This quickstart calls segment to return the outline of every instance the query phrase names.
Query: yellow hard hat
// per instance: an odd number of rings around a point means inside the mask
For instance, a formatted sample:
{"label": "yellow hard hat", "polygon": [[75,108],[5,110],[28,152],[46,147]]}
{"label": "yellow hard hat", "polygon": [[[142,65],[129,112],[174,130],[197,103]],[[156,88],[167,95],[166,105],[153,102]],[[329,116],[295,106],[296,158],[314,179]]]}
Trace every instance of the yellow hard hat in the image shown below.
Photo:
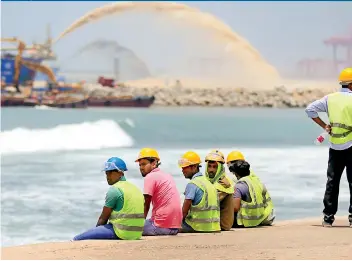
{"label": "yellow hard hat", "polygon": [[160,159],[158,153],[155,149],[149,148],[143,148],[139,153],[138,158],[134,161],[137,162],[141,159],[148,158],[154,158],[158,160],[159,161]]}
{"label": "yellow hard hat", "polygon": [[206,156],[205,161],[205,162],[210,161],[214,161],[218,162],[225,163],[224,154],[218,150],[215,149],[213,150]]}
{"label": "yellow hard hat", "polygon": [[244,155],[239,151],[233,151],[229,153],[227,157],[226,163],[228,163],[232,161],[239,160],[245,160]]}
{"label": "yellow hard hat", "polygon": [[340,73],[339,80],[341,84],[345,84],[352,83],[352,68],[346,68]]}
{"label": "yellow hard hat", "polygon": [[189,166],[194,165],[202,163],[201,162],[200,156],[196,153],[192,151],[189,151],[185,153],[178,162],[179,167],[183,168]]}

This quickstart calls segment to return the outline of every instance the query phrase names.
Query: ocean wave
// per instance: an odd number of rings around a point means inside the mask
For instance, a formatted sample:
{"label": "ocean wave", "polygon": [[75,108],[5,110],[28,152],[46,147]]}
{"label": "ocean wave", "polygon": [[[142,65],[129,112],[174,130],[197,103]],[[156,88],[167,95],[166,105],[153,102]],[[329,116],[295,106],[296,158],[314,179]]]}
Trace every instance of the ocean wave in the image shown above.
{"label": "ocean wave", "polygon": [[105,148],[114,148],[129,147],[133,146],[134,142],[133,138],[121,128],[119,124],[112,120],[98,120],[100,121],[89,122],[85,122],[77,124],[62,124],[55,127],[47,129],[38,129],[16,128],[12,130],[1,132],[0,137],[1,144],[0,149],[1,154],[5,155],[8,154],[27,153],[42,152],[63,151],[86,150],[97,150]]}

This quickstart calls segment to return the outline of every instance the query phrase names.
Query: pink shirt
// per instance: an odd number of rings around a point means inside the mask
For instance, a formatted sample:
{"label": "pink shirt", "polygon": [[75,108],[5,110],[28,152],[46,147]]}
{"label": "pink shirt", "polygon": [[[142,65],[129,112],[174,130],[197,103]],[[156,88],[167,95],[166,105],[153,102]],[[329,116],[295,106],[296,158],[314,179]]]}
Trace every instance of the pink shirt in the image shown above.
{"label": "pink shirt", "polygon": [[182,220],[182,213],[180,195],[177,189],[175,181],[171,175],[163,172],[158,168],[156,168],[147,175],[144,180],[144,193],[152,196],[151,202],[153,206],[151,219],[157,227],[164,228],[180,228]]}

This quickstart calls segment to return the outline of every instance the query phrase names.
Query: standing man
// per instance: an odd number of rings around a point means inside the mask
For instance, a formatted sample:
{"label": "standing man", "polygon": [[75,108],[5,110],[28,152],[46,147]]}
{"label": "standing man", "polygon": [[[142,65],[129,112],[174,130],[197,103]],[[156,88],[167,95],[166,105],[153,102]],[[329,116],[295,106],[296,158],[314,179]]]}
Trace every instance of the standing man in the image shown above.
{"label": "standing man", "polygon": [[91,240],[102,239],[111,240],[116,239],[133,240],[140,239],[142,235],[145,220],[143,212],[144,200],[142,192],[133,184],[127,181],[124,176],[124,173],[127,169],[125,162],[121,159],[117,157],[111,157],[105,164],[104,170],[106,175],[107,183],[111,186],[106,195],[105,204],[102,211],[95,228],[93,228],[73,238],[74,241],[83,240]]}
{"label": "standing man", "polygon": [[182,209],[183,216],[182,229],[182,233],[205,232],[215,232],[220,231],[220,212],[217,191],[214,186],[200,171],[201,160],[198,154],[192,151],[188,151],[181,158],[178,163],[181,168],[185,178],[190,179],[190,183],[187,184],[185,192],[185,197]]}
{"label": "standing man", "polygon": [[[324,214],[322,225],[325,226],[331,227],[335,219],[334,217],[337,212],[340,181],[344,169],[346,169],[350,193],[349,219],[350,227],[352,227],[352,68],[346,68],[341,73],[339,77],[339,82],[342,87],[340,91],[328,95],[319,100],[313,102],[306,108],[306,112],[309,117],[322,128],[326,130],[330,135],[330,141],[329,158],[327,172],[327,176],[328,178],[323,202],[324,206],[323,214]],[[328,114],[330,124],[326,124],[318,115],[318,112],[324,112]]]}
{"label": "standing man", "polygon": [[206,166],[205,175],[208,179],[214,185],[217,190],[220,203],[220,225],[222,230],[227,231],[231,229],[234,221],[234,207],[233,202],[234,186],[234,182],[231,178],[226,175],[224,165],[225,161],[224,156],[222,152],[218,150],[213,150],[205,157]]}
{"label": "standing man", "polygon": [[182,218],[181,204],[180,195],[177,189],[175,181],[171,175],[160,170],[159,166],[160,164],[160,158],[158,153],[155,149],[149,148],[143,148],[140,152],[136,160],[139,164],[141,174],[144,178],[144,196],[145,200],[144,211],[144,216],[147,217],[150,207],[151,202],[153,206],[151,218],[146,220],[143,235],[145,236],[168,235],[176,235],[181,226]]}

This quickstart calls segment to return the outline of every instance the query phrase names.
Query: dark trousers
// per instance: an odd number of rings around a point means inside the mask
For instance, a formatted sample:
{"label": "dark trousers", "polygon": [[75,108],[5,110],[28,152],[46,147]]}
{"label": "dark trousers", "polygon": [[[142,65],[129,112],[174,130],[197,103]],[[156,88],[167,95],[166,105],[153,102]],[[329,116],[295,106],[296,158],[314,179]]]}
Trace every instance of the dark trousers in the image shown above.
{"label": "dark trousers", "polygon": [[345,168],[347,173],[347,179],[349,184],[350,198],[349,213],[352,213],[352,146],[348,150],[334,150],[330,148],[329,153],[329,157],[327,173],[327,180],[325,193],[323,202],[324,204],[324,208],[323,212],[327,215],[334,215],[337,213],[338,205],[338,201],[340,182],[342,174]]}
{"label": "dark trousers", "polygon": [[238,225],[237,220],[237,213],[238,215],[237,211],[235,214],[234,212],[234,221],[232,227],[233,228],[244,228],[244,226],[242,225]]}

